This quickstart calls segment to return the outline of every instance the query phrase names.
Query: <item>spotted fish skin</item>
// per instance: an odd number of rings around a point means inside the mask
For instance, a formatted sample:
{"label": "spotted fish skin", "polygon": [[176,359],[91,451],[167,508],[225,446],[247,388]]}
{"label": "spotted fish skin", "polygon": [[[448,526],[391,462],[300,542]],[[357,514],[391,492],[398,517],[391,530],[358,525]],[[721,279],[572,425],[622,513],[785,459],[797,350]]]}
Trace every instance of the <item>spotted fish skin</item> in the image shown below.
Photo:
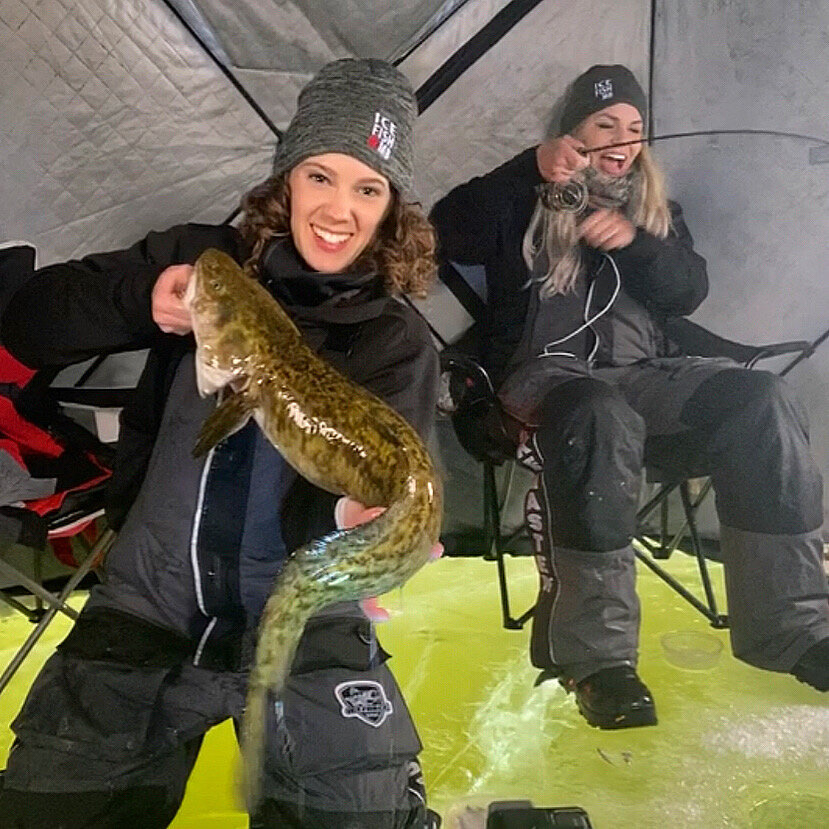
{"label": "spotted fish skin", "polygon": [[402,584],[427,562],[438,539],[442,509],[442,484],[424,444],[408,422],[379,398],[344,377],[307,346],[292,321],[269,293],[224,253],[210,248],[198,258],[184,299],[190,309],[196,343],[197,386],[203,396],[225,388],[223,400],[203,424],[193,454],[200,457],[253,417],[269,440],[298,473],[325,490],[353,498],[365,505],[388,507],[380,516],[354,529],[335,531],[298,549],[288,559],[267,602],[261,619],[255,662],[250,674],[242,740],[245,771],[245,800],[251,811],[258,803],[264,744],[265,710],[268,692],[278,696],[284,687],[300,636],[309,617],[328,604],[380,595]]}

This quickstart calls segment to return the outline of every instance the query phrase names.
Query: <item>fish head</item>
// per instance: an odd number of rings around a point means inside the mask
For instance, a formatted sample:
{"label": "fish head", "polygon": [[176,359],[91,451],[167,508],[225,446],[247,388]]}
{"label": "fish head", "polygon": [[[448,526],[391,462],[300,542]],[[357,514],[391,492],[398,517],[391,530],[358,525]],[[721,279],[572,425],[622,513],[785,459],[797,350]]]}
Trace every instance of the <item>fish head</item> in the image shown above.
{"label": "fish head", "polygon": [[196,356],[196,374],[199,393],[204,397],[229,384],[238,389],[245,386],[261,347],[262,324],[258,310],[262,303],[259,293],[263,290],[230,256],[216,249],[207,249],[197,260],[184,296],[185,305],[189,308],[193,330],[197,345]]}

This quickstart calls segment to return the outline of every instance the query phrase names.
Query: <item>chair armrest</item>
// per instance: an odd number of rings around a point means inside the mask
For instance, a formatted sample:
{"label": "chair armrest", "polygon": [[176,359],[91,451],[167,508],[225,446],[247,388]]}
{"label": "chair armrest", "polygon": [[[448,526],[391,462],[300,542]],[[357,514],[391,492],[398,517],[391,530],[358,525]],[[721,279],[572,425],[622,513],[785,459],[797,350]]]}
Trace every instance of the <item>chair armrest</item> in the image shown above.
{"label": "chair armrest", "polygon": [[759,345],[748,345],[716,335],[699,325],[681,317],[667,319],[662,326],[664,332],[670,341],[684,354],[706,357],[728,357],[748,367],[752,367],[760,360],[776,356],[804,352],[811,344],[806,341],[791,341]]}
{"label": "chair armrest", "polygon": [[448,378],[448,390],[451,401],[451,407],[447,408],[442,407],[443,411],[450,414],[455,411],[461,406],[469,405],[474,402],[484,400],[493,404],[497,401],[494,388],[488,373],[474,358],[464,354],[444,349],[440,356],[441,374]]}
{"label": "chair armrest", "polygon": [[480,462],[500,464],[515,456],[515,446],[505,428],[501,411],[490,377],[484,368],[472,357],[447,350],[441,353],[442,383],[440,410],[451,417],[454,430],[459,442],[466,452]]}
{"label": "chair armrest", "polygon": [[131,399],[135,392],[134,388],[100,388],[52,386],[50,391],[59,404],[93,408],[123,408]]}
{"label": "chair armrest", "polygon": [[59,507],[46,515],[49,535],[54,537],[67,532],[73,527],[103,515],[105,510],[105,494],[109,480],[105,480],[88,488],[68,493]]}
{"label": "chair armrest", "polygon": [[800,340],[798,341],[790,341],[756,346],[757,354],[747,365],[752,366],[758,361],[772,357],[795,353],[800,354],[804,352],[811,347],[811,342]]}

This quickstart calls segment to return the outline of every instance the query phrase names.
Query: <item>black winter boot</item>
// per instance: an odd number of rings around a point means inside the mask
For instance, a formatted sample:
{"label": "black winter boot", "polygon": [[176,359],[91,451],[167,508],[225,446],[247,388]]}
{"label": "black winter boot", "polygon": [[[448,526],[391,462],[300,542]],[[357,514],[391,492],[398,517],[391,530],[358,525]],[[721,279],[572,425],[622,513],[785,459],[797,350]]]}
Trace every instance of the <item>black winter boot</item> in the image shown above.
{"label": "black winter boot", "polygon": [[651,693],[638,676],[634,668],[627,666],[618,666],[600,670],[577,683],[571,680],[562,679],[561,683],[566,690],[575,694],[579,710],[590,725],[604,729],[617,729],[653,725],[657,723],[655,705]]}
{"label": "black winter boot", "polygon": [[811,647],[806,652],[798,661],[790,672],[800,681],[809,685],[820,691],[829,691],[829,636]]}

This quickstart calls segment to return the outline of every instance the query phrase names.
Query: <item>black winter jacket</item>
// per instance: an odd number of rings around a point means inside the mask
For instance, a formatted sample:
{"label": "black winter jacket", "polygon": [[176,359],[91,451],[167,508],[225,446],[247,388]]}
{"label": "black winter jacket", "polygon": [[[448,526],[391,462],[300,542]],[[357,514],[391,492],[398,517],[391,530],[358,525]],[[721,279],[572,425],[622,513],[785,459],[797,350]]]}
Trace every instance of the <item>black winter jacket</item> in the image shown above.
{"label": "black winter jacket", "polygon": [[[0,324],[3,344],[14,356],[32,368],[69,365],[103,353],[149,348],[149,356],[132,401],[122,412],[117,462],[108,496],[108,520],[119,529],[143,479],[172,379],[183,355],[194,348],[193,338],[161,333],[151,317],[151,292],[158,275],[169,265],[191,263],[208,247],[220,248],[242,263],[246,256],[243,240],[234,227],[187,224],[161,232],[153,232],[128,249],[94,255],[41,269],[11,298]],[[357,383],[367,387],[403,415],[425,439],[433,420],[438,371],[437,355],[424,321],[408,307],[390,297],[385,312],[351,330],[346,353],[342,351],[339,326],[330,326],[330,338],[319,352]],[[317,490],[318,497],[308,504],[309,483],[299,480],[287,497],[283,518],[286,540],[292,547],[333,528],[331,510],[332,497]]]}
{"label": "black winter jacket", "polygon": [[[105,658],[136,665],[166,663],[189,655],[201,666],[235,671],[249,663],[258,607],[263,604],[280,566],[275,534],[261,537],[262,546],[239,545],[248,526],[247,487],[252,478],[250,450],[236,450],[246,429],[221,444],[200,474],[186,447],[175,442],[154,448],[162,426],[191,445],[199,423],[189,424],[209,411],[197,397],[192,373],[192,392],[182,393],[194,338],[162,334],[151,318],[151,290],[160,272],[171,264],[191,263],[208,247],[220,248],[241,262],[247,255],[238,232],[227,226],[186,225],[150,235],[131,248],[44,268],[14,294],[2,319],[2,338],[9,351],[33,368],[66,365],[100,353],[150,347],[148,358],[131,404],[123,411],[115,470],[109,490],[108,518],[120,534],[108,557],[108,578],[94,589],[77,626],[60,648],[90,659]],[[370,318],[358,323],[319,322],[314,331],[320,354],[358,384],[365,386],[398,411],[426,438],[432,424],[437,390],[438,358],[425,322],[411,309],[391,297],[373,305]],[[334,498],[299,476],[288,476],[287,490],[270,500],[257,489],[250,497],[266,511],[254,519],[259,530],[276,520],[286,553],[334,528]],[[361,623],[343,611],[323,623],[326,631],[344,625],[350,645],[364,662],[370,649],[355,632]],[[165,477],[157,472],[180,456],[182,466]],[[142,488],[152,458],[156,471],[150,491]],[[169,395],[176,394],[176,411],[164,412]]]}
{"label": "black winter jacket", "polygon": [[[529,273],[521,252],[523,237],[531,218],[537,198],[536,187],[543,182],[537,166],[536,150],[533,146],[489,173],[457,187],[435,204],[430,216],[438,232],[441,259],[468,265],[484,265],[487,276],[487,311],[482,334],[481,355],[495,382],[500,383],[521,337],[529,301],[529,291],[525,289]],[[639,228],[633,241],[628,247],[611,252],[619,268],[623,290],[658,320],[691,314],[705,298],[708,286],[705,260],[693,251],[693,242],[678,205],[671,203],[673,229],[666,240],[661,240]],[[597,268],[595,252],[585,247],[587,266]],[[608,326],[613,312],[596,327]],[[596,294],[607,295],[610,288],[605,287]],[[581,322],[581,317],[573,319],[573,328]]]}

